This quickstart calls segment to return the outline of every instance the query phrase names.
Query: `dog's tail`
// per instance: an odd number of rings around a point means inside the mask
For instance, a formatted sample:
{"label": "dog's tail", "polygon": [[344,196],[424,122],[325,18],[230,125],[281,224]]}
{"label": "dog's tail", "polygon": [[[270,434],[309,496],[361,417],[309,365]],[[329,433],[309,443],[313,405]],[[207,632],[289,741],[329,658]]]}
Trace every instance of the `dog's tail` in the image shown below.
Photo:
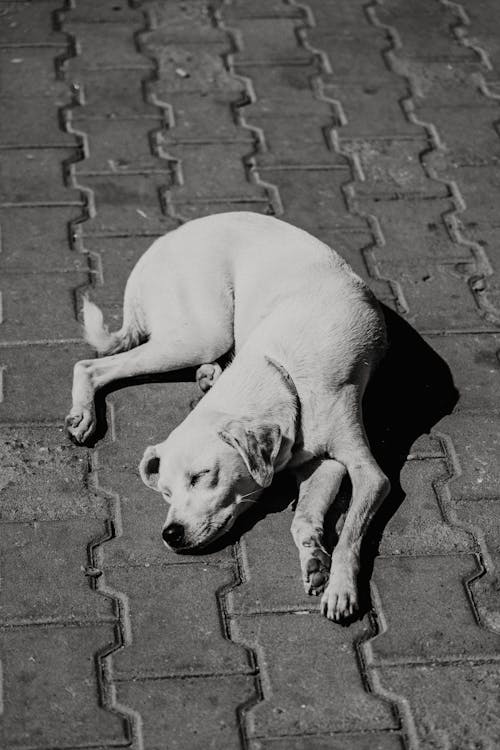
{"label": "dog's tail", "polygon": [[104,324],[103,315],[98,306],[92,302],[86,295],[83,299],[83,316],[84,336],[86,341],[101,355],[109,355],[129,350],[141,342],[139,332],[135,330],[133,325],[129,324],[125,321],[121,329],[115,332],[109,332],[108,327]]}

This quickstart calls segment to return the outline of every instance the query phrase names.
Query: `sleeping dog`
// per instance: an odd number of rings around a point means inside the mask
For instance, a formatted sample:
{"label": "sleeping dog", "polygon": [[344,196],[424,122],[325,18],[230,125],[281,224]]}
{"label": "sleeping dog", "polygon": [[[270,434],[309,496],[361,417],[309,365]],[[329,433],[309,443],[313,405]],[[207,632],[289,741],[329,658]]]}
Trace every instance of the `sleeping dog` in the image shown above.
{"label": "sleeping dog", "polygon": [[[358,605],[357,582],[362,537],[390,485],[371,454],[362,421],[361,402],[368,381],[387,344],[382,314],[371,292],[340,256],[309,234],[278,219],[247,212],[233,212],[193,220],[155,241],[134,267],[126,285],[122,329],[109,333],[99,309],[86,298],[83,313],[86,339],[103,357],[76,362],[72,392],[73,404],[66,424],[73,441],[84,444],[96,427],[94,392],[116,379],[198,366],[197,379],[206,396],[166,439],[146,449],[139,468],[144,483],[164,496],[170,507],[162,534],[171,549],[184,552],[207,545],[226,531],[243,508],[256,499],[286,465],[295,471],[301,484],[291,532],[299,551],[304,586],[309,594],[322,595],[321,610],[332,621],[353,615]],[[347,472],[352,484],[352,498],[337,545],[330,557],[323,544],[325,516]],[[234,348],[235,356],[223,373],[216,360]]]}

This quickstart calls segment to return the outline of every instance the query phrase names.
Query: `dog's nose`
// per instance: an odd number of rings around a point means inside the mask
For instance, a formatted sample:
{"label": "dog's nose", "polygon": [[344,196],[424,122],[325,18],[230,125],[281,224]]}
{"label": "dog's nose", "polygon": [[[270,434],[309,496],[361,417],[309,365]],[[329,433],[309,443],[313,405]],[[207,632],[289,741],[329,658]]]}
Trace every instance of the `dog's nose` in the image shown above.
{"label": "dog's nose", "polygon": [[170,546],[175,548],[183,545],[184,539],[184,527],[180,524],[175,522],[169,524],[163,528],[162,533],[163,540]]}

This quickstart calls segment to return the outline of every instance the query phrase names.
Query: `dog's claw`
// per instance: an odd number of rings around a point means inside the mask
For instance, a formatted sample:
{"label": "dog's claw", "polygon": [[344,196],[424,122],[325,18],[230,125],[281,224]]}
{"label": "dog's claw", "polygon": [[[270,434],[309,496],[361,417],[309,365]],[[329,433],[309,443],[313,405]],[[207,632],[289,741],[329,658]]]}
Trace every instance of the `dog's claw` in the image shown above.
{"label": "dog's claw", "polygon": [[320,608],[323,615],[333,621],[338,622],[342,620],[353,616],[358,608],[358,601],[357,588],[355,576],[351,571],[346,569],[332,571],[329,583],[322,597]]}
{"label": "dog's claw", "polygon": [[66,418],[65,423],[68,434],[71,440],[77,444],[84,444],[93,432],[96,426],[95,415],[92,409],[85,408],[72,409]]}

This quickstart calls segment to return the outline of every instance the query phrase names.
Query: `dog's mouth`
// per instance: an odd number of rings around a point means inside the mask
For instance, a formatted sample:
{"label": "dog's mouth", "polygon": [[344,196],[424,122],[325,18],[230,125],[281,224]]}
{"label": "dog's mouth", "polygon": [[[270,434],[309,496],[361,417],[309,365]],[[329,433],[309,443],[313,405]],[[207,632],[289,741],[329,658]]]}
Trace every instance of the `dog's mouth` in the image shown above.
{"label": "dog's mouth", "polygon": [[175,552],[182,554],[188,554],[195,551],[201,550],[211,545],[221,537],[232,525],[235,519],[234,515],[230,514],[225,520],[222,525],[215,530],[202,538],[194,541],[181,547],[176,548]]}

